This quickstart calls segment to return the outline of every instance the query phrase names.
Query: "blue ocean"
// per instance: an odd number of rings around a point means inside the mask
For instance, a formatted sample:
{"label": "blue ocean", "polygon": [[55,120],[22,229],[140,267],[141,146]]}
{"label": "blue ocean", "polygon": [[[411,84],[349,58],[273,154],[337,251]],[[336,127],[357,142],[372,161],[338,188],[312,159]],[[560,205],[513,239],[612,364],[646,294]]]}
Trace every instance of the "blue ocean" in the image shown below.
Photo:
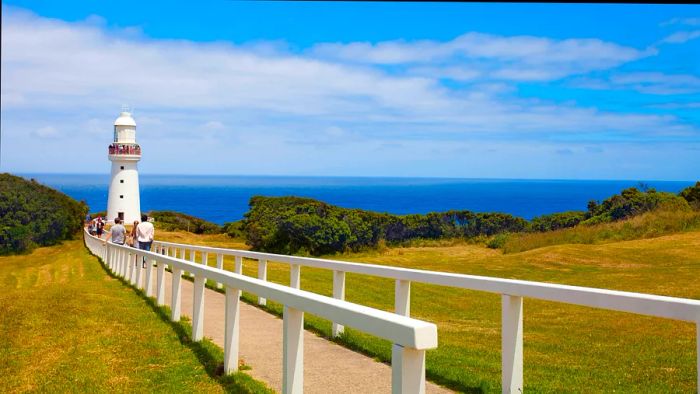
{"label": "blue ocean", "polygon": [[[482,212],[504,212],[530,219],[539,215],[570,210],[585,210],[588,200],[602,200],[628,187],[639,186],[640,181],[632,180],[535,180],[412,178],[328,177],[248,176],[206,176],[140,175],[141,211],[160,210],[172,210],[185,213],[220,224],[241,219],[247,210],[250,197],[255,195],[276,196],[294,195],[313,198],[338,206],[398,214],[423,213],[455,209]],[[106,210],[109,174],[19,174],[60,190],[76,199],[86,201],[92,212]],[[666,181],[643,181],[645,185],[661,191],[678,192],[694,182]]]}

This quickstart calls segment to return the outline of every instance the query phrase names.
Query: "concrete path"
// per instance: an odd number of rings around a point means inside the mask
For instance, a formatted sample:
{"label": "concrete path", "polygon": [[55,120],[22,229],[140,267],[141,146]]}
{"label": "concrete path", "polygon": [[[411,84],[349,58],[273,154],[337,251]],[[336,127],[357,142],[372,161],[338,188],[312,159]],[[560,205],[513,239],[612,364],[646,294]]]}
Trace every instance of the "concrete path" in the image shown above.
{"label": "concrete path", "polygon": [[[391,393],[391,367],[329,341],[305,330],[304,337],[304,392],[309,393]],[[277,391],[282,391],[282,319],[245,303],[241,303],[240,338],[240,350],[239,357],[253,369],[245,371],[257,380],[264,382]],[[225,295],[206,288],[205,293],[204,335],[222,348],[224,343],[225,305]],[[182,314],[192,318],[193,282],[182,280]],[[426,388],[428,393],[450,393],[447,389],[429,382]],[[166,304],[171,305],[171,275],[166,271]],[[155,291],[155,268],[152,286]]]}

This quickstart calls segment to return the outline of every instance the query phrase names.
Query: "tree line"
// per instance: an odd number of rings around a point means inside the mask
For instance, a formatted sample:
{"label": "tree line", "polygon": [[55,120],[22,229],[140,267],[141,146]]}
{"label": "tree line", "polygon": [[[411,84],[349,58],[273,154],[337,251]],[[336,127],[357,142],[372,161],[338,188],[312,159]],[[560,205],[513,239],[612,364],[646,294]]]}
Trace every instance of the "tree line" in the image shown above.
{"label": "tree line", "polygon": [[634,187],[629,188],[600,202],[590,200],[587,211],[570,211],[539,216],[529,220],[504,213],[483,213],[466,210],[454,210],[424,214],[396,215],[356,209],[343,208],[312,199],[291,196],[281,197],[253,196],[249,202],[250,208],[241,222],[229,223],[225,227],[230,236],[244,236],[248,244],[255,250],[286,254],[303,254],[318,255],[375,248],[382,243],[394,244],[417,239],[463,238],[490,237],[501,234],[523,232],[542,232],[583,225],[620,220],[665,206],[672,206],[689,209],[688,205],[698,206],[700,199],[700,181],[694,186],[685,189],[678,195],[652,189],[640,190]]}

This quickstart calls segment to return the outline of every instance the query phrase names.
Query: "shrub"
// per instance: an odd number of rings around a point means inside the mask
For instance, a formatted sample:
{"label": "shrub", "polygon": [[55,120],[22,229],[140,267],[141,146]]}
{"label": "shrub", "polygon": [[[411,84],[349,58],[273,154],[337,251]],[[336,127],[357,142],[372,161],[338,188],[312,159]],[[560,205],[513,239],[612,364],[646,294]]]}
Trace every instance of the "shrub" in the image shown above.
{"label": "shrub", "polygon": [[697,210],[700,210],[700,180],[695,185],[687,188],[683,190],[679,193],[680,197],[686,200],[690,206]]}
{"label": "shrub", "polygon": [[56,244],[63,240],[71,239],[83,228],[83,221],[88,210],[85,202],[79,202],[56,190],[40,184],[34,180],[29,180],[6,173],[0,175],[0,254],[10,254],[27,252],[38,246],[46,246]]}
{"label": "shrub", "polygon": [[586,212],[582,211],[565,211],[567,212],[555,213],[541,216],[533,218],[531,222],[531,230],[540,232],[556,230],[564,228],[574,227],[586,218]]}
{"label": "shrub", "polygon": [[243,221],[236,221],[234,222],[230,222],[224,223],[223,227],[223,231],[229,236],[233,238],[244,238],[245,234],[243,231]]}
{"label": "shrub", "polygon": [[170,231],[179,230],[191,232],[197,234],[211,234],[223,232],[223,228],[215,223],[209,222],[199,218],[185,214],[171,211],[151,211],[147,215],[154,218],[154,225],[159,229]]}
{"label": "shrub", "polygon": [[451,211],[439,213],[415,214],[403,216],[337,207],[323,202],[307,198],[293,197],[270,197],[256,196],[250,199],[250,209],[245,215],[241,229],[245,235],[247,243],[255,250],[279,253],[299,253],[303,251],[312,255],[340,252],[351,250],[355,251],[367,248],[376,248],[383,243],[395,244],[417,239],[437,239],[459,237],[491,236],[503,232],[515,232],[524,230],[529,225],[526,220],[502,213],[475,213],[468,211]]}
{"label": "shrub", "polygon": [[633,187],[621,191],[620,194],[613,195],[599,204],[594,201],[589,202],[586,218],[582,223],[587,224],[596,224],[625,219],[637,215],[654,210],[662,204],[677,204],[682,205],[685,201],[680,197],[672,193],[662,192],[658,192],[654,189],[649,189],[646,191],[640,191]]}

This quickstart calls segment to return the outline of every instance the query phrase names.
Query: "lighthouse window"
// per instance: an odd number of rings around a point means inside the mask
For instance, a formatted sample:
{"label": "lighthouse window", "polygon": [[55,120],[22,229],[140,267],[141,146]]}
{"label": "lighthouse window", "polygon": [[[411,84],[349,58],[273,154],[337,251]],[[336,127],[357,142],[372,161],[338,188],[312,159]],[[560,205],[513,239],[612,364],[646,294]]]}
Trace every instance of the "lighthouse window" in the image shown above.
{"label": "lighthouse window", "polygon": [[124,180],[120,180],[120,183],[124,183]]}
{"label": "lighthouse window", "polygon": [[120,166],[120,169],[123,170],[124,170],[124,166]]}
{"label": "lighthouse window", "polygon": [[125,197],[122,195],[120,195],[120,199],[123,199]]}

